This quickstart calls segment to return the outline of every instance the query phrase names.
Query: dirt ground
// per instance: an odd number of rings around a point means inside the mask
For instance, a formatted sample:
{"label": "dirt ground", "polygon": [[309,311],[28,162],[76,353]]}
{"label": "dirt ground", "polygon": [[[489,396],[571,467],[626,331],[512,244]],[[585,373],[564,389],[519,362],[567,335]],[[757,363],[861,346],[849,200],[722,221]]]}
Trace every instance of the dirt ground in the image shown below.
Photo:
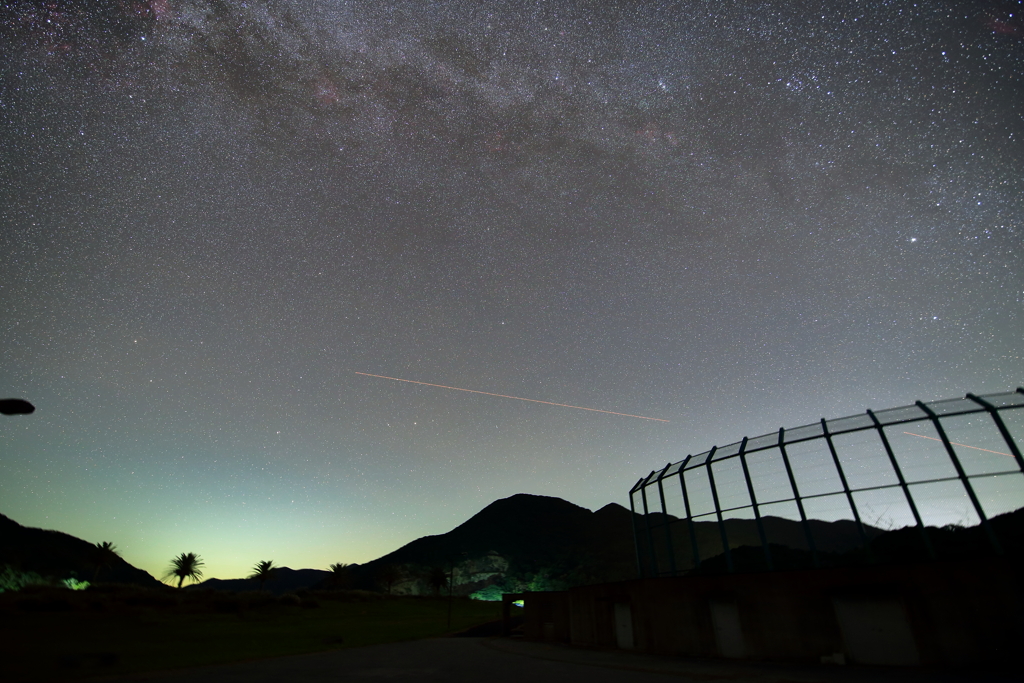
{"label": "dirt ground", "polygon": [[401,681],[463,683],[557,683],[580,681],[591,683],[652,683],[673,681],[755,683],[922,683],[932,681],[946,683],[999,683],[1019,680],[1006,674],[945,670],[923,670],[827,665],[786,665],[730,662],[723,660],[673,658],[616,651],[595,651],[507,638],[437,638],[416,641],[379,645],[313,654],[103,680],[124,682],[151,681],[162,683],[256,683],[275,681],[303,682],[370,681]]}

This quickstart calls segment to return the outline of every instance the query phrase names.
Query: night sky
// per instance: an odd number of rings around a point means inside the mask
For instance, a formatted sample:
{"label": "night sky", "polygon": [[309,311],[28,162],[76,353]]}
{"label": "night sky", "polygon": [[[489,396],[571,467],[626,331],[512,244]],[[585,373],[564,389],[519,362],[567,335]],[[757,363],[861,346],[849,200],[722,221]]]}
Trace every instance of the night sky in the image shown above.
{"label": "night sky", "polygon": [[[160,577],[175,554],[195,551],[206,560],[206,577],[235,578],[266,558],[295,568],[371,560],[423,535],[445,533],[494,500],[521,492],[561,497],[592,509],[619,502],[641,475],[716,444],[872,408],[1011,389],[1024,382],[1024,4],[1013,2],[459,2],[58,0],[3,3],[0,42],[0,395],[32,400],[37,413],[0,420],[0,511],[25,525],[59,529],[93,542],[113,541],[128,561]],[[359,372],[668,420],[662,422],[393,381]]]}

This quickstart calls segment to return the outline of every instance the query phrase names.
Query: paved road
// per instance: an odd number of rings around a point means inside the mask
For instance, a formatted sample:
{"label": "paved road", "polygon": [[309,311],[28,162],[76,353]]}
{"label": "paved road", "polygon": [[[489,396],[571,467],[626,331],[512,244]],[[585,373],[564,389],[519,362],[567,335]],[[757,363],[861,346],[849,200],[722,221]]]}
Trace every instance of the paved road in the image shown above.
{"label": "paved road", "polygon": [[589,683],[707,683],[717,681],[725,683],[967,683],[1001,683],[1020,679],[972,672],[929,671],[860,667],[812,666],[736,663],[719,660],[663,657],[615,651],[591,651],[557,645],[509,639],[485,638],[439,638],[232,664],[118,678],[118,682],[152,681],[156,683],[255,683],[271,682],[322,683],[342,681],[372,681],[475,683],[571,683],[578,681]]}

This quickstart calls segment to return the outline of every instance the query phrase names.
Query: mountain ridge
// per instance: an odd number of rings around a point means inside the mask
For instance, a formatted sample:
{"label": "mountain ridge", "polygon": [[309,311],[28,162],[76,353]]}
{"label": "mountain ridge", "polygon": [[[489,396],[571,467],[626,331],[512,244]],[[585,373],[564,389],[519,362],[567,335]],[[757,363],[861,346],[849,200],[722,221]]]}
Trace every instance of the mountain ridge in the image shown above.
{"label": "mountain ridge", "polygon": [[84,540],[60,531],[24,526],[0,513],[0,564],[20,573],[28,572],[58,580],[62,579],[91,580],[98,575],[105,582],[127,583],[151,587],[165,585],[147,572],[132,565],[119,556],[111,559],[110,566],[101,568],[97,574],[95,562],[92,558],[97,546]]}
{"label": "mountain ridge", "polygon": [[[733,553],[742,561],[739,566],[755,569],[762,555],[761,530],[768,543],[786,556],[779,567],[806,564],[812,558],[805,537],[809,529],[821,556],[841,562],[864,544],[861,530],[853,520],[823,521],[763,517],[759,525],[754,519],[728,519],[721,530],[714,521],[697,521],[691,525],[657,512],[645,518],[614,502],[593,511],[557,497],[521,493],[494,501],[446,533],[421,537],[366,563],[350,565],[341,576],[321,569],[277,568],[277,578],[266,581],[263,588],[274,594],[305,589],[348,588],[417,595],[436,593],[440,574],[454,577],[456,595],[489,595],[526,590],[557,590],[579,585],[619,581],[637,577],[639,561],[662,572],[693,566],[694,548],[702,563],[690,572],[721,571],[725,559],[722,548],[723,529]],[[26,528],[0,514],[0,562],[40,573],[70,573],[80,579],[91,579],[88,562],[93,545],[61,532]],[[165,585],[120,559],[115,570],[100,575],[104,581]],[[212,578],[187,588],[239,591],[257,590],[256,580]],[[866,525],[862,530],[871,546],[887,547],[885,537],[893,534]],[[672,540],[675,557],[664,556],[665,534]],[[651,541],[660,556],[652,555]],[[39,544],[39,553],[32,550],[33,543]]]}

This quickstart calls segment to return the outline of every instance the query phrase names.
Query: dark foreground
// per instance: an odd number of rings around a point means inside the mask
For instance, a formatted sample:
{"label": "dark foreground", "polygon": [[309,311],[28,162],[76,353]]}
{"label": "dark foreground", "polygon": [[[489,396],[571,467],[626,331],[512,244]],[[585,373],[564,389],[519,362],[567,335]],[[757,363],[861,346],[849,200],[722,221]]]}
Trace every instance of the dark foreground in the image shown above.
{"label": "dark foreground", "polygon": [[1020,679],[993,673],[986,674],[976,671],[933,671],[870,667],[810,666],[736,663],[720,660],[700,660],[653,656],[616,651],[592,651],[551,644],[499,638],[437,638],[304,655],[102,680],[113,681],[155,681],[161,683],[228,683],[362,681],[384,680],[459,683],[563,683],[570,680],[597,683],[699,682],[718,681],[762,683],[949,682],[993,683]]}

